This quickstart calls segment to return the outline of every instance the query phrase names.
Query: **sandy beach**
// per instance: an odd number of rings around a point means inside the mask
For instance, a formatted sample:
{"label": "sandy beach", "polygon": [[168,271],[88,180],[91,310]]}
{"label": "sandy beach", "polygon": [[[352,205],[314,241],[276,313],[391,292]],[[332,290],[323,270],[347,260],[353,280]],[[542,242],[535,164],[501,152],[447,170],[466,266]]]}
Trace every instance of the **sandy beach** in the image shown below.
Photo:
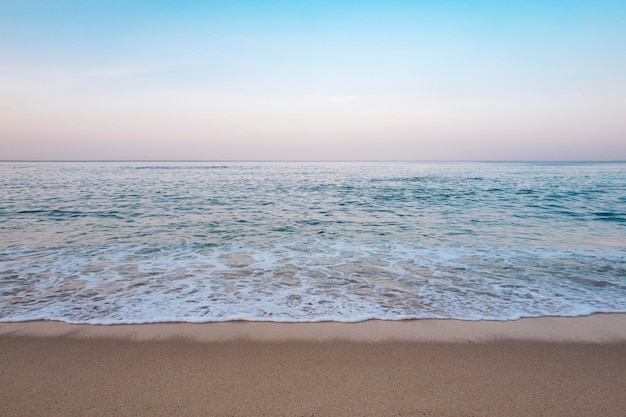
{"label": "sandy beach", "polygon": [[0,333],[0,416],[201,416],[608,416],[622,416],[626,406],[626,314],[600,314],[587,317],[524,319],[512,322],[469,322],[450,320],[419,320],[391,322],[285,324],[244,322],[201,324],[176,323],[107,326],[73,325],[57,322],[1,323]]}

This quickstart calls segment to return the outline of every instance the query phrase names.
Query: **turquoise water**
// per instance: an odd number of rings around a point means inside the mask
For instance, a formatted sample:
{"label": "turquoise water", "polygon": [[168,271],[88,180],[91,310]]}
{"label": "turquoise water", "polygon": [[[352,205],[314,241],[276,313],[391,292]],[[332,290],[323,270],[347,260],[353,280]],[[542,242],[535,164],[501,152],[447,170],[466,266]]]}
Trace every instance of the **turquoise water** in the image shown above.
{"label": "turquoise water", "polygon": [[626,163],[428,163],[76,162],[2,162],[0,170],[0,321],[58,319],[70,322],[111,323],[247,320],[296,321],[394,319],[434,317],[507,320],[524,316],[567,315],[626,311]]}

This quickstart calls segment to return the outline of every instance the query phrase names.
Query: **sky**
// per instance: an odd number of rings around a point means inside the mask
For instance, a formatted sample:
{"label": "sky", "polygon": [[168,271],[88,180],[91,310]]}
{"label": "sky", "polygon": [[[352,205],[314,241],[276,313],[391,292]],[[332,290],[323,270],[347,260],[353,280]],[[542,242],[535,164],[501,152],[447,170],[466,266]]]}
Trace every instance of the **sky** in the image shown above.
{"label": "sky", "polygon": [[580,160],[626,160],[626,1],[531,1],[366,1],[215,0],[195,1],[58,1],[0,0],[0,160]]}

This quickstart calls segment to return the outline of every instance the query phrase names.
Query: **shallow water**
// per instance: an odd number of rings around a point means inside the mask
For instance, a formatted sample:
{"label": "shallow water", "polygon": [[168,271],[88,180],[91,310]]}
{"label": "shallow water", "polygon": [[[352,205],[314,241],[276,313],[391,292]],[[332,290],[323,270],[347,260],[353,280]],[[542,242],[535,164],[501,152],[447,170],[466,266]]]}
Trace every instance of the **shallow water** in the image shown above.
{"label": "shallow water", "polygon": [[439,317],[468,319],[512,319],[524,316],[565,315],[626,311],[626,163],[329,163],[93,162],[2,162],[0,170],[0,321],[59,319],[71,322],[126,323],[169,321],[219,321],[235,319],[289,321],[392,319]]}

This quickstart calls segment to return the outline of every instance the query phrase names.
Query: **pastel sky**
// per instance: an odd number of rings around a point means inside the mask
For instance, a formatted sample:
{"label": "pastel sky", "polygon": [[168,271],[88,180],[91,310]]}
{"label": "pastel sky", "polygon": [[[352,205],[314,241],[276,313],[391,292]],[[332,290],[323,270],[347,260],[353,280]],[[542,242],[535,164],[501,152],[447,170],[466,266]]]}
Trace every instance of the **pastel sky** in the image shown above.
{"label": "pastel sky", "polygon": [[626,0],[454,1],[308,1],[304,0],[248,1],[222,0],[188,1],[56,1],[0,0],[0,159],[62,159],[361,160],[626,160]]}

